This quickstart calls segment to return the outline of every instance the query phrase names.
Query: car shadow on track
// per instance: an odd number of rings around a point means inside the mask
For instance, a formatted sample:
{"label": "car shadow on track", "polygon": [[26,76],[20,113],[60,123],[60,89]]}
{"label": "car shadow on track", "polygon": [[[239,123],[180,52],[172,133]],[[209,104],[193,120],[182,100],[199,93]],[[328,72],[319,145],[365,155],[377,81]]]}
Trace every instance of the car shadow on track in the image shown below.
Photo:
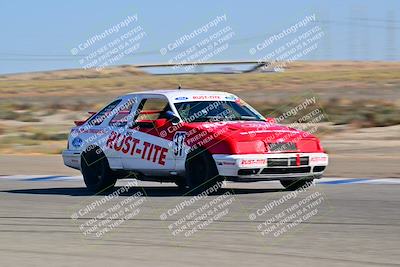
{"label": "car shadow on track", "polygon": [[[177,187],[173,186],[147,186],[145,187],[131,187],[127,190],[120,190],[119,196],[131,196],[138,192],[142,192],[145,196],[152,197],[179,197],[192,196],[196,194],[190,193],[181,190]],[[2,192],[21,194],[55,195],[80,196],[93,196],[94,194],[90,192],[84,187],[56,187],[52,188],[43,188],[21,189],[5,190],[0,192]],[[222,188],[216,193],[211,194],[214,195],[221,195],[229,191],[233,194],[237,195],[246,194],[271,193],[278,192],[282,192],[286,189],[272,188],[266,189],[258,188],[254,189],[244,188],[236,189],[226,188]],[[96,194],[103,196],[111,194],[122,187],[115,187],[113,191],[104,192]],[[199,192],[195,193],[199,195]]]}

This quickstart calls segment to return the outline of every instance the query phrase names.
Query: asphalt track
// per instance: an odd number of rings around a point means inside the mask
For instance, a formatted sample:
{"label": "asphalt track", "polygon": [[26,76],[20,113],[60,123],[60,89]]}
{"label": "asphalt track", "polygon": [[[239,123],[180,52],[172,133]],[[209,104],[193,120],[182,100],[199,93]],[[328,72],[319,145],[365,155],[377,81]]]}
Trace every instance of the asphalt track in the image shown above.
{"label": "asphalt track", "polygon": [[[245,184],[226,183],[221,192],[194,201],[191,195],[182,196],[182,192],[171,184],[140,183],[123,192],[123,185],[136,182],[132,180],[119,181],[120,196],[101,204],[108,194],[92,196],[86,192],[80,177],[50,176],[0,176],[0,266],[7,266],[216,266],[400,266],[400,181],[396,179],[326,179],[307,190],[289,198],[290,192],[286,191],[276,182]],[[98,215],[119,205],[117,212],[124,209],[123,205],[133,204],[132,216],[115,224],[111,230],[100,236],[94,236],[100,231],[82,232],[82,225],[90,225],[90,218],[99,218],[95,223],[106,220],[110,212],[104,218]],[[191,234],[187,229],[201,223],[198,231]],[[184,231],[176,232],[183,224],[192,225]],[[94,203],[101,203],[88,212],[87,207]],[[263,236],[260,229],[268,229]],[[180,203],[189,203],[183,209]],[[208,213],[207,217],[197,217]],[[268,221],[267,227],[261,223]],[[268,211],[261,213],[267,207]]]}

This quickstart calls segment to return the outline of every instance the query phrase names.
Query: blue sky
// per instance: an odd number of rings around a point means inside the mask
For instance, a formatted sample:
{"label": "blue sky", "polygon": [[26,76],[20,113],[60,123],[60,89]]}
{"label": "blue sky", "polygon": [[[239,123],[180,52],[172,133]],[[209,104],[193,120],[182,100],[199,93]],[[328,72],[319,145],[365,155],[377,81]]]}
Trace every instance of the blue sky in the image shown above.
{"label": "blue sky", "polygon": [[0,2],[1,41],[0,46],[0,73],[11,73],[72,68],[80,68],[78,58],[71,55],[70,50],[90,37],[118,23],[129,15],[138,14],[138,23],[144,30],[147,36],[141,41],[139,53],[124,57],[118,64],[126,64],[160,62],[166,62],[170,58],[161,55],[158,51],[184,34],[190,32],[219,15],[227,14],[227,25],[231,26],[235,34],[229,49],[215,56],[212,60],[231,60],[258,59],[248,53],[249,49],[269,36],[290,26],[306,16],[315,13],[318,20],[317,24],[321,26],[325,34],[318,48],[303,59],[314,60],[400,60],[400,1],[393,0],[381,1],[364,0],[320,1],[307,1],[303,0],[289,1],[218,1],[214,0],[190,1],[79,1],[75,0],[63,1],[13,1]]}

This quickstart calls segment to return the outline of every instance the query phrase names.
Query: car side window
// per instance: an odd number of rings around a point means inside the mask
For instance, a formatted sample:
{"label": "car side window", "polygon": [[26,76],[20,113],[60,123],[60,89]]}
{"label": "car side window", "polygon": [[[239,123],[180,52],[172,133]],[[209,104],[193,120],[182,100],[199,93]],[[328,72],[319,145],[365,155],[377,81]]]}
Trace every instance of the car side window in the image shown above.
{"label": "car side window", "polygon": [[116,113],[112,119],[110,121],[109,125],[113,126],[122,127],[126,125],[128,121],[128,117],[130,113],[133,106],[134,101],[129,101],[122,105],[115,110],[115,114]]}
{"label": "car side window", "polygon": [[167,111],[171,111],[171,108],[167,99],[150,98],[148,99],[143,99],[139,105],[137,112],[138,113],[135,121],[152,120],[160,119],[161,118],[165,118],[165,114]]}
{"label": "car side window", "polygon": [[108,105],[99,112],[92,118],[90,120],[88,123],[88,124],[93,126],[97,126],[103,123],[104,120],[111,116],[111,113],[114,109],[122,100],[119,99],[114,101]]}

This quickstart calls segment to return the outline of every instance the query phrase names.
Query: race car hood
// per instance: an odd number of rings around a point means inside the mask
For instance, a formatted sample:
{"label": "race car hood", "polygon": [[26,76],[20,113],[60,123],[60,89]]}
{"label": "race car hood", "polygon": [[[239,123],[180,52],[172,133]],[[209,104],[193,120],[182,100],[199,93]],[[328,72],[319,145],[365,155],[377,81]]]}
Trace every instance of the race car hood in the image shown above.
{"label": "race car hood", "polygon": [[301,131],[287,126],[260,121],[236,121],[232,122],[227,122],[193,123],[187,124],[191,128],[195,128],[207,133],[207,136],[203,136],[201,140],[211,137],[214,141],[210,140],[211,145],[207,145],[213,153],[230,153],[239,154],[297,152],[323,152],[322,146],[317,138],[307,132]]}

